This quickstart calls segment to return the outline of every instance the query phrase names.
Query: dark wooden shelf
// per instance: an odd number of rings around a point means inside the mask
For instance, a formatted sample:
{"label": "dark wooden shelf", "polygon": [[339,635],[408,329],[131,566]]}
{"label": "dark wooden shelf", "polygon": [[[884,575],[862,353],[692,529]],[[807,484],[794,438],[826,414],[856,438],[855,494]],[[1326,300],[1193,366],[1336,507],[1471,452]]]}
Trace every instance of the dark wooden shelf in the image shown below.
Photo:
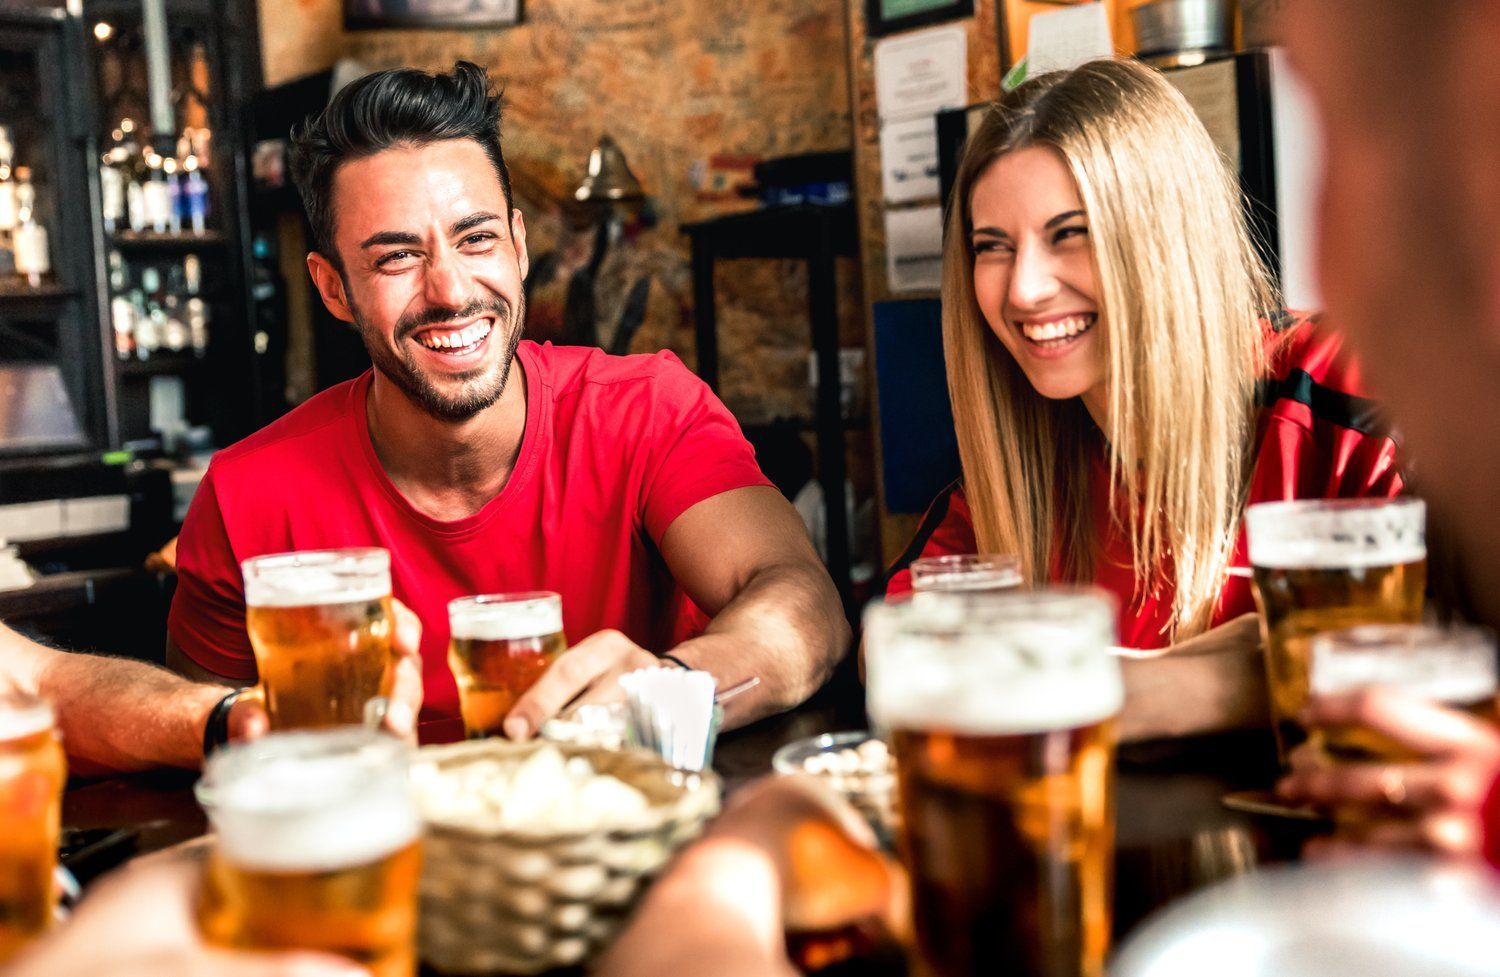
{"label": "dark wooden shelf", "polygon": [[0,618],[20,618],[73,611],[93,605],[99,600],[101,590],[120,585],[139,577],[144,572],[133,568],[116,567],[97,570],[67,572],[42,576],[29,588],[0,592]]}
{"label": "dark wooden shelf", "polygon": [[132,359],[117,362],[121,375],[127,377],[135,377],[191,373],[202,368],[205,361],[190,354],[169,352],[154,354],[146,360]]}
{"label": "dark wooden shelf", "polygon": [[727,215],[682,226],[682,230],[692,237],[694,246],[712,252],[716,258],[809,258],[821,256],[830,251],[836,255],[852,256],[858,254],[858,229],[853,203],[830,206],[800,205],[765,208]]}
{"label": "dark wooden shelf", "polygon": [[215,229],[201,234],[186,232],[175,234],[167,233],[122,231],[108,236],[108,245],[125,250],[156,250],[185,252],[201,249],[215,249],[224,247],[227,242],[223,234]]}
{"label": "dark wooden shelf", "polygon": [[81,294],[78,290],[48,285],[36,289],[21,287],[0,287],[0,314],[29,309],[39,310],[51,308],[61,304],[81,298]]}

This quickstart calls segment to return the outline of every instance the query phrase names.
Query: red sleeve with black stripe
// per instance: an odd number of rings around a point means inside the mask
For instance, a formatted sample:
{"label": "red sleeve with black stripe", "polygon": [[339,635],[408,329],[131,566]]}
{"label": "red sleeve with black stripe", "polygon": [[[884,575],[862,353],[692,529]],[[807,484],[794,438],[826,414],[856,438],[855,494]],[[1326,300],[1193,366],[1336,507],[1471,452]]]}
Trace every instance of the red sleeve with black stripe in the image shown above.
{"label": "red sleeve with black stripe", "polygon": [[885,592],[888,597],[908,593],[911,589],[909,564],[920,558],[949,555],[970,554],[977,552],[977,545],[969,509],[959,482],[954,482],[941,492],[930,506],[918,531],[903,553],[888,570]]}

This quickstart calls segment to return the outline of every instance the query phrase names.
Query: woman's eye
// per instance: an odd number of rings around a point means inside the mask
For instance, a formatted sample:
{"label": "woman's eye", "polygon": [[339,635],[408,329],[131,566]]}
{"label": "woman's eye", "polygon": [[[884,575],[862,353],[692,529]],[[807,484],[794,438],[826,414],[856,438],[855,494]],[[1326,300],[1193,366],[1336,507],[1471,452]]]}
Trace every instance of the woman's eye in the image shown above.
{"label": "woman's eye", "polygon": [[982,254],[994,254],[1009,253],[1009,246],[999,241],[987,239],[974,242],[973,246],[973,250],[976,256]]}
{"label": "woman's eye", "polygon": [[1058,243],[1073,238],[1086,238],[1088,235],[1088,228],[1083,226],[1073,226],[1062,228],[1058,230],[1055,236],[1054,241]]}

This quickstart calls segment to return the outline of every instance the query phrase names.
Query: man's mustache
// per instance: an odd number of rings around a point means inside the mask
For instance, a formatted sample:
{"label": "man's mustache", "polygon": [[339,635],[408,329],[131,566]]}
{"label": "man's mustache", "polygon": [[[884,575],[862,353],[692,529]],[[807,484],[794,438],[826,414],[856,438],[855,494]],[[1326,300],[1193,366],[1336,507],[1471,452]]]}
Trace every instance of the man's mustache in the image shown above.
{"label": "man's mustache", "polygon": [[503,300],[498,299],[490,301],[474,301],[461,308],[431,307],[399,319],[395,331],[395,340],[401,340],[420,328],[452,321],[468,320],[487,313],[494,315],[498,320],[504,320],[509,314],[509,304]]}

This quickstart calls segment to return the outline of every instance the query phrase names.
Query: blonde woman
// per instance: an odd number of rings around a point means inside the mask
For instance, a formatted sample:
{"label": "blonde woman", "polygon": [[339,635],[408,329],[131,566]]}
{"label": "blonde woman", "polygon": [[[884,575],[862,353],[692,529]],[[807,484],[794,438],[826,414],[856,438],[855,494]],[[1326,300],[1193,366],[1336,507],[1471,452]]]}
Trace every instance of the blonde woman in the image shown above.
{"label": "blonde woman", "polygon": [[[1393,495],[1403,486],[1392,442],[1377,424],[1336,334],[1312,321],[1281,312],[1245,223],[1238,184],[1188,103],[1159,73],[1131,61],[1098,61],[1030,81],[998,102],[971,137],[957,176],[946,228],[943,344],[964,477],[940,496],[890,580],[891,593],[910,589],[906,564],[918,556],[984,552],[1016,554],[1028,582],[1093,582],[1119,597],[1121,643],[1136,650],[1212,643],[1219,627],[1254,611],[1247,580],[1241,515],[1248,502],[1283,498]],[[1253,643],[1253,628],[1239,620],[1231,636]]]}

